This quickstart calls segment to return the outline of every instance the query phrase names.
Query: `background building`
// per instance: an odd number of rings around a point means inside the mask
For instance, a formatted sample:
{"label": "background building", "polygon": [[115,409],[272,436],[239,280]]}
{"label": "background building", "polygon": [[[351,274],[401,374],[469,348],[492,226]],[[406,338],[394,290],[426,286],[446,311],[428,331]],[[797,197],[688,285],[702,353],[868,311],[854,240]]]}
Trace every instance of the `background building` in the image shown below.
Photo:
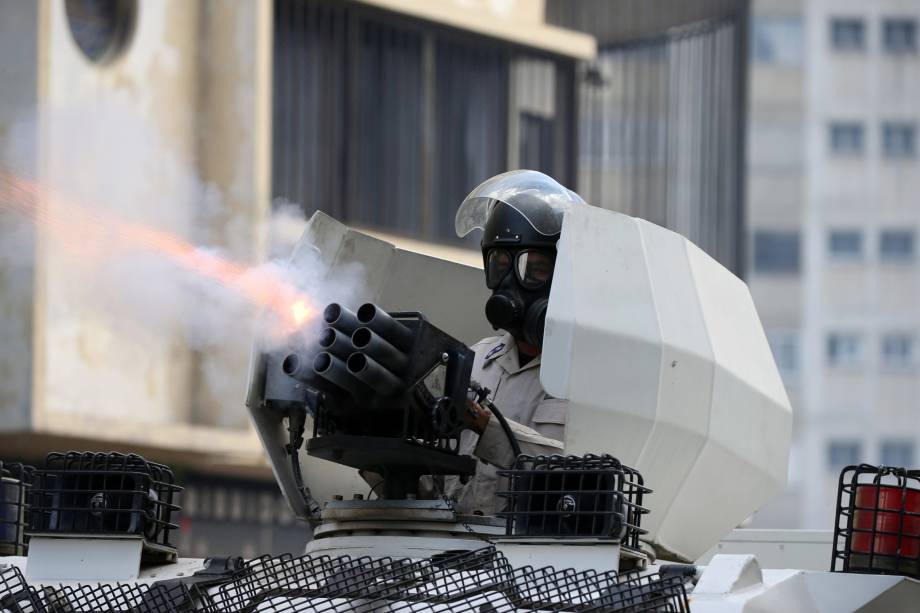
{"label": "background building", "polygon": [[[455,207],[473,186],[497,172],[524,167],[546,171],[599,205],[645,217],[683,232],[734,271],[742,265],[747,2],[724,0],[568,3],[551,0],[277,0],[270,2],[91,0],[0,0],[0,147],[4,172],[27,177],[94,205],[91,217],[72,219],[76,208],[39,190],[20,200],[64,223],[33,227],[0,205],[0,457],[38,461],[48,450],[127,449],[172,465],[187,488],[179,546],[186,556],[300,551],[307,531],[291,522],[242,407],[252,322],[186,316],[185,310],[220,310],[222,305],[190,304],[179,288],[162,285],[157,268],[134,268],[122,247],[88,239],[86,231],[99,220],[124,219],[145,240],[182,252],[187,243],[217,250],[244,266],[266,260],[282,237],[297,234],[303,223],[286,215],[285,200],[307,215],[319,209],[412,249],[478,264],[478,253],[452,236]],[[96,269],[108,271],[119,283],[97,284]]]}
{"label": "background building", "polygon": [[917,97],[920,80],[917,35],[920,7],[909,1],[849,2],[817,0],[757,0],[753,11],[748,201],[751,239],[749,280],[796,410],[795,442],[788,493],[754,518],[758,525],[830,528],[839,471],[844,465],[863,462],[914,466],[920,429],[914,416],[918,389],[916,336],[918,332],[916,234],[920,214],[914,202],[920,174],[917,156]]}

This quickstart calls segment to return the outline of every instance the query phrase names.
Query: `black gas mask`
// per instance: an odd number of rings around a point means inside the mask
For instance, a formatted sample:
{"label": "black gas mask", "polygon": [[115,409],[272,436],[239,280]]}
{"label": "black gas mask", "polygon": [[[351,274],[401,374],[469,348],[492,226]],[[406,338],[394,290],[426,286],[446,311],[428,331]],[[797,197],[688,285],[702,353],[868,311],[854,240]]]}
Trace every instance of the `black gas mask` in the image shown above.
{"label": "black gas mask", "polygon": [[497,202],[491,211],[485,229],[482,245],[487,287],[493,291],[485,306],[486,317],[494,329],[504,329],[516,338],[541,348],[556,253],[555,245],[559,235],[546,236],[536,231],[529,221],[513,208],[501,202]]}

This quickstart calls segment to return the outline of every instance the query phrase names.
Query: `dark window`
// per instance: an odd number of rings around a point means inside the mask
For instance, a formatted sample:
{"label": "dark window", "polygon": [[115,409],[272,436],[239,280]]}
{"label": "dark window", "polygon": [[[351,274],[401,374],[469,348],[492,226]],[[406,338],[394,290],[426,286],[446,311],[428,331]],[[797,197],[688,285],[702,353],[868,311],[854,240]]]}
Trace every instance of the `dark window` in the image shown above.
{"label": "dark window", "polygon": [[915,446],[913,441],[899,440],[887,440],[882,442],[881,447],[881,464],[886,466],[912,469],[914,462],[914,454]]}
{"label": "dark window", "polygon": [[891,53],[914,53],[917,49],[916,21],[912,19],[906,19],[898,18],[896,19],[885,19],[883,23],[883,39],[884,49]]}
{"label": "dark window", "polygon": [[862,124],[854,122],[838,122],[830,124],[830,146],[833,153],[839,155],[859,155],[863,153],[864,145],[864,130]]}
{"label": "dark window", "polygon": [[857,464],[861,462],[862,451],[860,442],[856,441],[832,441],[828,444],[827,451],[827,458],[829,470],[838,470],[846,466]]}
{"label": "dark window", "polygon": [[913,230],[885,230],[881,232],[880,241],[880,256],[882,260],[891,261],[906,261],[913,260],[914,256],[914,248],[915,236]]}
{"label": "dark window", "polygon": [[862,234],[857,230],[835,230],[830,232],[829,237],[829,250],[832,257],[843,259],[859,259],[862,255]]}
{"label": "dark window", "polygon": [[360,21],[358,30],[357,81],[357,132],[360,144],[352,152],[355,165],[352,206],[348,212],[348,221],[360,226],[390,229],[413,235],[422,234],[421,185],[422,125],[422,37],[418,33],[369,21]]}
{"label": "dark window", "polygon": [[891,158],[911,158],[916,156],[916,126],[912,123],[888,122],[883,125],[883,151],[885,156]]}
{"label": "dark window", "polygon": [[553,139],[554,122],[550,119],[534,114],[525,112],[520,114],[520,137],[519,164],[521,168],[538,169],[552,167],[552,160],[554,152]]}
{"label": "dark window", "polygon": [[436,161],[433,171],[432,225],[435,236],[440,239],[455,240],[454,221],[456,209],[463,197],[482,181],[506,169],[507,121],[508,112],[507,91],[509,56],[505,50],[487,45],[476,46],[462,40],[446,40],[437,43],[435,50],[435,135],[434,152]]}
{"label": "dark window", "polygon": [[85,57],[94,62],[104,63],[112,60],[125,48],[134,28],[137,14],[137,0],[66,0],[65,9],[71,34],[75,42]]}
{"label": "dark window", "polygon": [[[574,107],[563,94],[574,90],[575,66],[572,60],[536,55],[489,38],[453,31],[425,22],[384,16],[355,4],[313,0],[275,0],[272,187],[274,197],[301,205],[307,216],[320,209],[347,223],[442,242],[456,242],[453,229],[456,209],[463,198],[481,181],[508,169],[509,152],[519,153],[527,167],[542,170],[564,183],[573,184],[574,168],[568,166],[573,145]],[[525,84],[548,95],[552,108],[533,115],[523,115],[513,131],[508,121],[522,110],[510,108],[511,67],[521,60],[539,63],[544,67]],[[509,144],[508,135],[514,133],[520,139]]]}
{"label": "dark window", "polygon": [[828,364],[832,366],[854,366],[860,364],[862,350],[861,343],[861,339],[858,335],[850,333],[830,333],[827,338],[827,356]]}
{"label": "dark window", "polygon": [[801,17],[793,15],[764,15],[755,17],[753,22],[752,37],[752,56],[754,60],[761,63],[785,66],[801,66],[803,54],[803,40],[802,21]]}
{"label": "dark window", "polygon": [[882,362],[885,366],[892,367],[905,367],[909,366],[913,363],[914,341],[913,335],[908,333],[888,333],[883,336],[881,343]]}
{"label": "dark window", "polygon": [[831,29],[831,40],[833,48],[839,51],[862,51],[865,47],[865,25],[862,19],[856,18],[833,18],[830,25]]}
{"label": "dark window", "polygon": [[340,7],[302,2],[275,2],[275,12],[273,109],[272,126],[273,132],[272,179],[274,196],[301,205],[307,215],[322,210],[343,221],[348,219],[347,188],[352,186],[345,180],[346,158],[349,122],[346,99],[348,42],[352,37],[353,23]]}
{"label": "dark window", "polygon": [[768,339],[777,367],[781,374],[788,375],[795,373],[798,369],[799,365],[799,347],[798,336],[793,332],[786,331],[782,332],[773,331],[768,334]]}
{"label": "dark window", "polygon": [[754,270],[763,273],[780,273],[793,274],[798,273],[800,266],[800,238],[798,232],[785,232],[759,231],[754,233]]}

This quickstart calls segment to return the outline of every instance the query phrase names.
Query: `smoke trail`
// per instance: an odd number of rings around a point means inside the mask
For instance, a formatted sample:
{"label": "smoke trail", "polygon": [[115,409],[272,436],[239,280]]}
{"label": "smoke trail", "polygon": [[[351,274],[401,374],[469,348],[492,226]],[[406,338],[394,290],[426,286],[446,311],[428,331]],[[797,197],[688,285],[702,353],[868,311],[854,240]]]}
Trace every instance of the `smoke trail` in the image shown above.
{"label": "smoke trail", "polygon": [[273,320],[275,335],[282,336],[291,334],[314,318],[318,309],[310,296],[298,290],[294,281],[286,278],[279,266],[248,268],[207,250],[199,248],[177,236],[151,227],[128,223],[111,216],[104,216],[67,199],[62,195],[31,181],[0,172],[0,207],[17,212],[50,234],[53,239],[82,260],[84,265],[99,267],[104,259],[140,255],[161,259],[204,283],[210,282],[215,290],[225,291],[248,303],[254,308],[268,310]]}
{"label": "smoke trail", "polygon": [[[239,405],[246,376],[247,347],[253,338],[268,346],[284,341],[296,327],[307,341],[316,331],[313,319],[322,305],[333,300],[350,302],[361,281],[362,270],[347,279],[326,280],[321,266],[292,269],[284,258],[305,223],[299,208],[281,203],[269,218],[260,218],[250,209],[232,206],[219,189],[198,179],[192,160],[180,145],[168,141],[130,108],[108,99],[95,108],[57,110],[19,122],[0,144],[0,295],[0,336],[22,324],[3,309],[13,295],[31,301],[33,289],[10,271],[42,268],[36,289],[42,296],[40,316],[58,347],[48,355],[49,387],[55,390],[75,379],[88,381],[84,391],[60,390],[60,400],[48,400],[76,410],[101,411],[102,395],[115,390],[89,389],[94,379],[98,388],[111,387],[113,360],[142,361],[157,397],[184,392],[162,389],[178,379],[164,375],[173,360],[178,369],[191,358],[178,358],[190,349],[198,352],[199,400],[192,403]],[[212,415],[207,419],[237,424],[245,417],[237,409],[232,416]],[[0,346],[0,360],[16,361]]]}

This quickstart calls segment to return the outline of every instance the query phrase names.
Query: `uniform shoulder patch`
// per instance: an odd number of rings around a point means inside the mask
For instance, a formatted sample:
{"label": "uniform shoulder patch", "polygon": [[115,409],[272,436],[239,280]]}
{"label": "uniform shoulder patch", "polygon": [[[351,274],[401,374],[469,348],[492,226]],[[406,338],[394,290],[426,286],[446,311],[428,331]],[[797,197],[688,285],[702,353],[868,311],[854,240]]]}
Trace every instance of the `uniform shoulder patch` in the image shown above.
{"label": "uniform shoulder patch", "polygon": [[500,352],[505,348],[505,343],[502,342],[495,346],[487,352],[484,357],[485,361],[490,359]]}

